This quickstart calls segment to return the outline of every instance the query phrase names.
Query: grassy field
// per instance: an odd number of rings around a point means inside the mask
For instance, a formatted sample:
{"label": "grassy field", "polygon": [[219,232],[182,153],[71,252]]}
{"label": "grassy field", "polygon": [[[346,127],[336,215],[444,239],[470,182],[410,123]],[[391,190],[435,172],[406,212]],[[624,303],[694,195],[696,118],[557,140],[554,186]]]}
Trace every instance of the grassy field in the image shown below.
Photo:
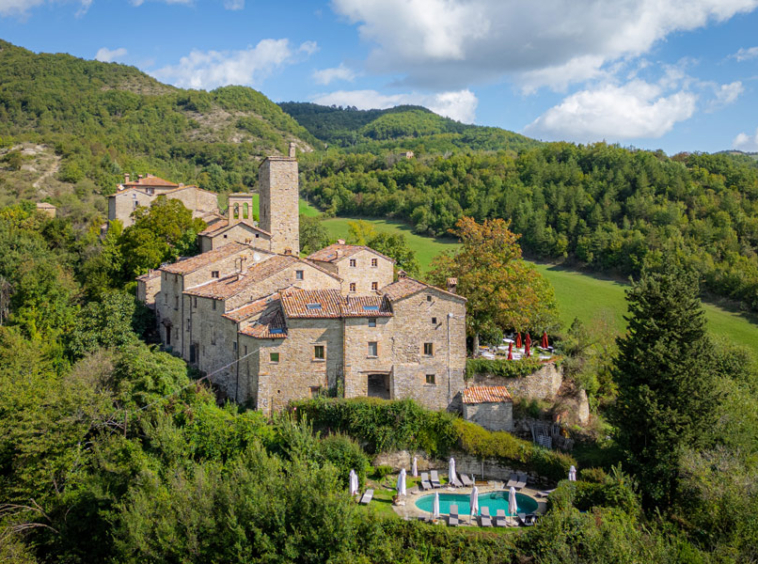
{"label": "grassy field", "polygon": [[[316,216],[320,214],[319,210],[310,205],[309,203],[302,199],[299,199],[299,214],[311,217]],[[253,197],[253,212],[256,217],[260,217],[259,214],[259,194],[254,192]]]}
{"label": "grassy field", "polygon": [[[576,317],[586,323],[605,323],[610,330],[622,332],[626,325],[624,318],[626,312],[625,291],[628,285],[617,281],[553,265],[535,264],[536,268],[550,281],[554,288],[563,324],[567,327]],[[734,342],[749,347],[758,355],[758,322],[740,313],[709,303],[703,303],[711,332],[717,335],[724,335]],[[415,251],[423,272],[427,271],[432,258],[443,251],[457,248],[457,243],[452,239],[435,239],[414,234],[407,224],[395,221],[370,219],[366,220],[374,226],[377,231],[400,232],[404,234],[410,247]],[[335,218],[323,221],[331,236],[337,238],[347,238],[349,218]]]}

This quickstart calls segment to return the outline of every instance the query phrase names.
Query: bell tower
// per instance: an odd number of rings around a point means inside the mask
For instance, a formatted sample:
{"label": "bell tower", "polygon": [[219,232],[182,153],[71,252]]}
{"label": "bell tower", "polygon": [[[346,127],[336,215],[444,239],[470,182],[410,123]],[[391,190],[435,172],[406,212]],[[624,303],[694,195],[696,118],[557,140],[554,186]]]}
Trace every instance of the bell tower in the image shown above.
{"label": "bell tower", "polygon": [[289,156],[269,156],[261,164],[259,170],[259,228],[271,234],[271,250],[279,254],[291,253],[298,257],[299,253],[299,190],[298,167],[294,143],[290,143]]}

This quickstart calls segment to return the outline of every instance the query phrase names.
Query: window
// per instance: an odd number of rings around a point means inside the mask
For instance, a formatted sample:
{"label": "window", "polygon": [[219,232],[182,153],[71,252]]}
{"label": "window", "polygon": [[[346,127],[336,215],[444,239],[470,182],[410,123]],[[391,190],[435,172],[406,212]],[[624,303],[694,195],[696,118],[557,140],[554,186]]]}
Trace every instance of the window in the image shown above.
{"label": "window", "polygon": [[377,357],[378,355],[378,343],[376,342],[369,342],[368,345],[368,356],[371,357]]}
{"label": "window", "polygon": [[308,310],[318,310],[322,309],[322,305],[319,303],[309,303],[305,305]]}
{"label": "window", "polygon": [[375,291],[378,290],[378,282],[372,282],[371,287],[371,289]]}
{"label": "window", "polygon": [[191,319],[187,319],[187,331],[190,332],[191,332]]}
{"label": "window", "polygon": [[437,319],[436,317],[432,317],[431,322],[434,325],[438,324],[437,323]]}
{"label": "window", "polygon": [[210,339],[211,345],[215,345],[216,344],[216,340],[215,329],[212,329],[211,331],[211,335]]}
{"label": "window", "polygon": [[214,310],[215,312],[217,305],[216,300],[213,300],[212,303],[212,310]]}
{"label": "window", "polygon": [[236,357],[237,349],[237,343],[235,342],[233,342],[233,352]]}
{"label": "window", "polygon": [[435,385],[436,383],[436,379],[434,374],[426,374],[425,378],[426,378],[425,382],[429,385]]}
{"label": "window", "polygon": [[431,302],[432,301],[432,297],[431,295],[427,295],[427,302]]}
{"label": "window", "polygon": [[357,263],[356,264],[356,259],[350,259],[349,262],[349,266],[352,268],[356,267]]}
{"label": "window", "polygon": [[377,319],[375,318],[369,318],[368,321],[368,326],[371,327],[376,327],[377,323]]}
{"label": "window", "polygon": [[197,299],[196,295],[193,299],[193,304],[194,308],[197,308]]}
{"label": "window", "polygon": [[280,353],[278,352],[271,352],[270,355],[270,362],[273,363],[279,363]]}
{"label": "window", "polygon": [[243,348],[244,352],[244,354],[246,357],[248,353],[248,349],[246,344]]}
{"label": "window", "polygon": [[349,291],[352,292],[356,292],[356,283],[350,283],[349,287]]}
{"label": "window", "polygon": [[325,346],[321,345],[315,345],[314,348],[314,359],[317,360],[324,360],[325,358]]}
{"label": "window", "polygon": [[164,294],[164,303],[167,304],[168,302],[168,294],[166,294],[168,293]]}
{"label": "window", "polygon": [[219,278],[219,271],[212,271],[211,274],[212,278]]}
{"label": "window", "polygon": [[223,238],[226,239],[228,238],[227,234],[225,234],[224,233]]}
{"label": "window", "polygon": [[179,275],[175,274],[174,279],[174,280],[175,285],[178,281],[178,276]]}
{"label": "window", "polygon": [[319,386],[313,386],[315,387],[310,387],[311,398],[315,398],[319,396],[321,392],[321,387]]}
{"label": "window", "polygon": [[175,296],[175,300],[174,309],[177,310],[178,310],[179,301],[179,297],[177,296]]}
{"label": "window", "polygon": [[296,273],[296,279],[299,280],[303,280],[304,278],[304,271],[302,270],[296,270],[295,275]]}
{"label": "window", "polygon": [[433,343],[424,343],[424,355],[427,356],[433,356]]}
{"label": "window", "polygon": [[139,205],[137,200],[134,200],[133,203],[134,205],[133,206],[135,210],[138,206]]}
{"label": "window", "polygon": [[259,234],[255,234],[255,238],[259,238]]}
{"label": "window", "polygon": [[371,267],[377,267],[378,265],[378,259],[374,258],[372,258],[371,261]]}

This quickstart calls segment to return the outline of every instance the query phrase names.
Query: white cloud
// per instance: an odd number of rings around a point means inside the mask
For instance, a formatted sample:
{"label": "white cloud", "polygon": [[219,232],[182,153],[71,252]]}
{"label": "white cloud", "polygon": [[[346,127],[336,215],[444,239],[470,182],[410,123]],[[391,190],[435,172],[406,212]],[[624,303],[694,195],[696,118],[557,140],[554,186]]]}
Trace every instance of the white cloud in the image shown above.
{"label": "white cloud", "polygon": [[497,80],[504,75],[514,75],[528,91],[545,85],[561,89],[573,81],[596,77],[602,65],[643,54],[672,33],[697,29],[712,23],[727,20],[736,14],[752,11],[758,6],[758,0],[648,0],[541,0],[538,4],[531,0],[331,0],[334,11],[359,27],[360,37],[376,46],[367,62],[367,68],[373,72],[403,74],[405,83],[441,89],[460,88],[471,83]]}
{"label": "white cloud", "polygon": [[245,4],[245,0],[224,0],[224,5],[225,9],[235,11],[244,9]]}
{"label": "white cloud", "polygon": [[[14,16],[24,18],[30,10],[46,3],[64,3],[68,0],[0,0],[0,16]],[[93,0],[80,0],[71,2],[81,4],[76,14],[77,17],[84,15],[91,5]]]}
{"label": "white cloud", "polygon": [[351,82],[355,79],[356,75],[355,71],[347,67],[342,62],[338,67],[319,70],[314,71],[313,76],[316,83],[324,85],[328,85],[335,80],[339,80]]}
{"label": "white cloud", "polygon": [[468,90],[445,92],[435,94],[407,93],[391,95],[382,94],[374,90],[357,90],[353,91],[340,91],[319,95],[312,100],[316,103],[324,105],[354,106],[360,109],[385,109],[400,105],[418,105],[423,106],[436,113],[464,123],[474,123],[478,100],[474,94]]}
{"label": "white cloud", "polygon": [[291,48],[287,39],[263,39],[254,47],[236,51],[205,51],[193,50],[187,57],[182,57],[177,65],[163,67],[152,73],[157,79],[168,82],[179,87],[199,89],[209,89],[224,85],[254,85],[258,84],[276,70],[288,64],[298,62],[302,56],[308,56],[317,49],[315,42],[306,42],[300,45],[296,51]]}
{"label": "white cloud", "polygon": [[720,85],[716,90],[715,106],[720,107],[728,105],[734,102],[745,90],[741,81],[736,81],[729,84]]}
{"label": "white cloud", "polygon": [[666,96],[661,86],[640,80],[633,80],[625,85],[606,84],[593,89],[584,90],[567,97],[558,105],[550,109],[525,128],[524,133],[548,140],[568,140],[582,142],[590,142],[606,139],[614,141],[642,138],[658,138],[670,131],[677,122],[685,120],[692,116],[696,107],[696,95],[684,89]]}
{"label": "white cloud", "polygon": [[735,138],[733,142],[733,148],[747,152],[758,152],[758,129],[757,127],[755,134],[751,136],[745,133],[739,133]]}
{"label": "white cloud", "polygon": [[122,58],[127,55],[127,48],[119,48],[111,50],[105,47],[98,49],[96,54],[95,59],[102,62],[112,62],[119,58]]}
{"label": "white cloud", "polygon": [[741,48],[735,53],[730,56],[740,62],[746,61],[758,57],[758,46],[745,49],[747,48]]}
{"label": "white cloud", "polygon": [[[159,1],[163,2],[167,4],[181,4],[188,5],[193,3],[193,0],[153,0],[155,1]],[[138,7],[142,5],[147,0],[130,0],[130,2],[133,6]]]}

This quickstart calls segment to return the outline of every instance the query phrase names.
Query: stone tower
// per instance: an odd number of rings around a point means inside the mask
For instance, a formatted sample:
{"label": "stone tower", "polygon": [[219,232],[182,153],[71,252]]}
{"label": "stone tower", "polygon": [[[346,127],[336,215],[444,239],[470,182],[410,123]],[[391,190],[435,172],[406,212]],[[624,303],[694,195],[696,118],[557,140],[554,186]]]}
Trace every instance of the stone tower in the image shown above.
{"label": "stone tower", "polygon": [[242,193],[234,193],[229,195],[228,200],[228,217],[229,225],[235,224],[244,219],[253,222],[253,198],[252,194]]}
{"label": "stone tower", "polygon": [[299,191],[298,168],[294,144],[290,144],[289,156],[270,156],[263,161],[259,169],[259,227],[271,234],[271,251],[278,253],[299,255]]}

